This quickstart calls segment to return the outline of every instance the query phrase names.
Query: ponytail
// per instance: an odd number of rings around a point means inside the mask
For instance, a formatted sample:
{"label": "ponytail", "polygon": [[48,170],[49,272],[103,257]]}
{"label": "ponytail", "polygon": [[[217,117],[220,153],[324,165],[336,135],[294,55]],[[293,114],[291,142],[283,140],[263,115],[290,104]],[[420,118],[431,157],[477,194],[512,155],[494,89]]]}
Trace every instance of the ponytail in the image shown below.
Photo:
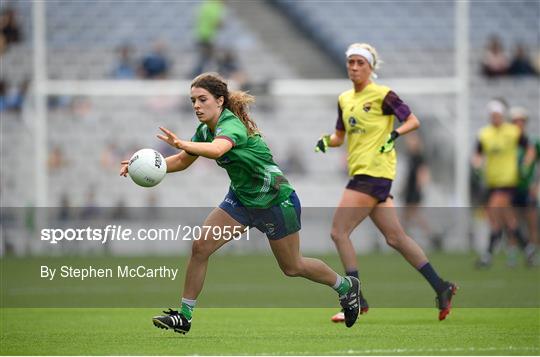
{"label": "ponytail", "polygon": [[248,131],[248,135],[258,134],[259,132],[258,128],[256,124],[249,116],[249,105],[255,102],[255,97],[251,95],[246,92],[240,91],[233,91],[229,93],[229,95],[225,107],[235,114],[242,122]]}

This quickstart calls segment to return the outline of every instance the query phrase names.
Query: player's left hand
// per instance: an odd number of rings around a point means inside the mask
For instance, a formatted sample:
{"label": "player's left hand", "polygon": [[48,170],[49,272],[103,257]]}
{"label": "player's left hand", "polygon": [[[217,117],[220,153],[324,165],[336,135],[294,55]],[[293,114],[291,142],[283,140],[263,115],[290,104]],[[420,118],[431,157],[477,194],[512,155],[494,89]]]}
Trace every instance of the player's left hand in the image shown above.
{"label": "player's left hand", "polygon": [[157,137],[163,141],[174,147],[178,149],[181,149],[181,141],[174,133],[167,129],[163,127],[159,127],[159,128],[165,135],[158,134]]}
{"label": "player's left hand", "polygon": [[318,141],[315,148],[315,152],[321,152],[326,153],[327,149],[328,149],[331,136],[329,135],[323,135]]}
{"label": "player's left hand", "polygon": [[399,133],[395,130],[393,130],[388,136],[388,138],[384,145],[380,147],[379,152],[381,153],[385,153],[389,152],[393,150],[395,146],[395,138],[396,140],[398,136],[399,138]]}

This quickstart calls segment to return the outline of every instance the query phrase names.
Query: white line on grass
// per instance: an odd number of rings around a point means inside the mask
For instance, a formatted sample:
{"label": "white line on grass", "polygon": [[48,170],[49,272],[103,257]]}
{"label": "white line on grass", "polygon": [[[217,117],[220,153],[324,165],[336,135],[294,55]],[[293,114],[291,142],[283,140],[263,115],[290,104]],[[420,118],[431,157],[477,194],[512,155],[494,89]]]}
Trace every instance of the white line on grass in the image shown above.
{"label": "white line on grass", "polygon": [[[345,350],[335,351],[327,355],[343,355],[352,354],[356,355],[379,354],[391,355],[401,353],[408,354],[421,353],[423,352],[435,354],[442,354],[454,352],[470,352],[468,353],[481,352],[505,351],[509,352],[522,351],[539,351],[540,347],[530,347],[508,346],[506,347],[479,347],[457,348],[421,348],[417,349],[411,348],[381,349],[351,350],[353,349]],[[299,352],[294,352],[266,353],[259,352],[252,355],[258,356],[273,355],[281,356],[296,355],[305,355],[310,356],[315,354],[307,351]]]}
{"label": "white line on grass", "polygon": [[539,351],[540,347],[531,347],[511,346],[506,347],[473,347],[463,348],[459,347],[453,348],[421,348],[417,349],[411,348],[382,349],[353,350],[352,349],[341,351],[336,351],[336,353],[349,354],[359,354],[382,353],[386,353],[390,354],[397,353],[411,353],[434,352],[438,352],[442,353],[449,352],[478,352],[501,351]]}

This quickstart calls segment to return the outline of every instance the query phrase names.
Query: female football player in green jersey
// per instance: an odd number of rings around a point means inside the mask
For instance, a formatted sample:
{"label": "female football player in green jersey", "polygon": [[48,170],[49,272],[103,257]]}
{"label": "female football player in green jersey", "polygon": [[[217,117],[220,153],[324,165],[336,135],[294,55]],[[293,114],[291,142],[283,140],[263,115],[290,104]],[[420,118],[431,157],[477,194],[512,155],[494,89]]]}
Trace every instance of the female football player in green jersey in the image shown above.
{"label": "female football player in green jersey", "polygon": [[[353,277],[342,277],[320,260],[301,256],[299,248],[299,239],[301,206],[296,193],[274,161],[271,152],[259,133],[256,125],[248,115],[248,105],[254,101],[253,97],[244,92],[229,92],[227,85],[217,74],[206,73],[195,78],[191,85],[191,99],[194,112],[201,123],[191,141],[178,138],[174,133],[162,127],[163,134],[158,136],[161,140],[182,151],[166,158],[168,173],[185,170],[200,156],[215,160],[219,166],[226,170],[231,181],[229,191],[222,203],[209,214],[203,225],[203,239],[193,241],[191,254],[187,267],[180,312],[169,309],[164,315],[153,317],[154,326],[185,333],[190,330],[193,310],[204,283],[209,257],[235,235],[249,227],[255,227],[267,235],[273,253],[282,271],[288,276],[294,277],[299,276],[333,287],[340,295],[340,303],[344,310],[347,327],[352,327],[359,313],[359,281]],[[123,161],[120,175],[127,176],[127,161]]]}
{"label": "female football player in green jersey", "polygon": [[[317,142],[316,151],[324,152],[330,147],[339,147],[347,140],[349,174],[352,178],[347,185],[333,219],[331,236],[335,244],[347,275],[359,278],[355,251],[349,235],[368,215],[385,237],[387,244],[400,252],[407,261],[425,277],[437,294],[439,313],[439,320],[444,320],[450,311],[452,297],[457,289],[456,285],[440,278],[431,265],[421,247],[405,233],[398,219],[390,191],[392,183],[395,177],[396,157],[394,142],[398,137],[419,128],[419,121],[406,104],[391,90],[372,81],[376,77],[374,70],[378,68],[380,61],[376,50],[371,45],[354,43],[346,51],[348,77],[353,83],[353,88],[341,94],[338,99],[338,115],[334,134],[324,136]],[[361,313],[368,312],[368,304],[361,292]],[[332,317],[332,321],[339,322],[344,321],[344,315],[341,311]],[[402,123],[398,128],[394,130],[394,116]]]}

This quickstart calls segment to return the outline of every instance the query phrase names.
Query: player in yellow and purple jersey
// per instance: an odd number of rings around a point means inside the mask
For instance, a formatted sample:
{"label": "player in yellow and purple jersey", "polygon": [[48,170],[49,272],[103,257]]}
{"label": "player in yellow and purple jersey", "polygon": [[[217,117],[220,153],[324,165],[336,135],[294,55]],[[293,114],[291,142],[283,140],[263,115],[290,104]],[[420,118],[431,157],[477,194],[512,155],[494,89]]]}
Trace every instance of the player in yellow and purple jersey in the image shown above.
{"label": "player in yellow and purple jersey", "polygon": [[528,246],[528,241],[521,232],[512,203],[520,178],[518,156],[520,148],[526,152],[523,159],[525,167],[531,165],[534,159],[534,151],[528,144],[527,138],[517,125],[504,121],[507,109],[506,103],[500,99],[492,99],[486,107],[490,118],[490,124],[484,127],[479,131],[476,151],[472,160],[473,166],[478,173],[483,169],[483,174],[489,195],[486,209],[490,225],[490,233],[488,249],[477,262],[477,267],[487,267],[491,265],[492,257],[496,244],[502,237],[505,227],[510,237],[514,238],[525,253],[528,261],[532,261],[534,254],[534,245]]}
{"label": "player in yellow and purple jersey", "polygon": [[[371,80],[376,77],[375,72],[380,62],[377,52],[371,45],[354,43],[346,51],[348,77],[353,83],[353,88],[341,94],[338,99],[338,115],[334,134],[324,135],[317,141],[316,150],[324,152],[330,147],[338,147],[347,141],[349,175],[351,176],[334,215],[331,236],[335,244],[347,275],[359,277],[355,250],[350,239],[350,234],[368,215],[385,237],[388,244],[402,254],[405,259],[423,275],[436,292],[439,311],[439,320],[444,320],[450,311],[452,297],[458,288],[455,284],[441,279],[429,262],[421,247],[405,233],[398,219],[390,191],[396,169],[396,153],[393,146],[398,137],[418,128],[420,124],[417,118],[395,92],[389,88],[375,83]],[[361,292],[361,313],[368,312],[368,304]],[[341,322],[345,318],[341,312],[332,317],[332,321]],[[394,118],[398,119],[400,126],[394,130]]]}
{"label": "player in yellow and purple jersey", "polygon": [[[206,73],[195,78],[191,85],[191,98],[193,109],[200,123],[191,141],[179,139],[174,133],[161,127],[163,134],[159,138],[175,148],[183,151],[166,158],[168,173],[186,170],[199,156],[215,160],[218,165],[226,170],[231,181],[229,190],[222,203],[210,213],[203,224],[201,239],[194,240],[187,268],[180,311],[173,310],[165,311],[165,315],[154,317],[152,321],[156,327],[169,329],[185,334],[190,330],[193,309],[202,290],[210,256],[233,237],[251,227],[255,227],[267,235],[271,249],[282,271],[288,276],[299,276],[332,287],[339,295],[340,304],[345,311],[346,326],[351,327],[356,321],[359,311],[359,281],[353,277],[342,277],[320,260],[301,256],[299,247],[301,206],[296,193],[274,161],[272,154],[258,131],[255,123],[248,114],[248,106],[255,98],[244,92],[237,91],[229,92],[226,82],[216,74]],[[128,161],[123,161],[120,175],[128,175]]]}

